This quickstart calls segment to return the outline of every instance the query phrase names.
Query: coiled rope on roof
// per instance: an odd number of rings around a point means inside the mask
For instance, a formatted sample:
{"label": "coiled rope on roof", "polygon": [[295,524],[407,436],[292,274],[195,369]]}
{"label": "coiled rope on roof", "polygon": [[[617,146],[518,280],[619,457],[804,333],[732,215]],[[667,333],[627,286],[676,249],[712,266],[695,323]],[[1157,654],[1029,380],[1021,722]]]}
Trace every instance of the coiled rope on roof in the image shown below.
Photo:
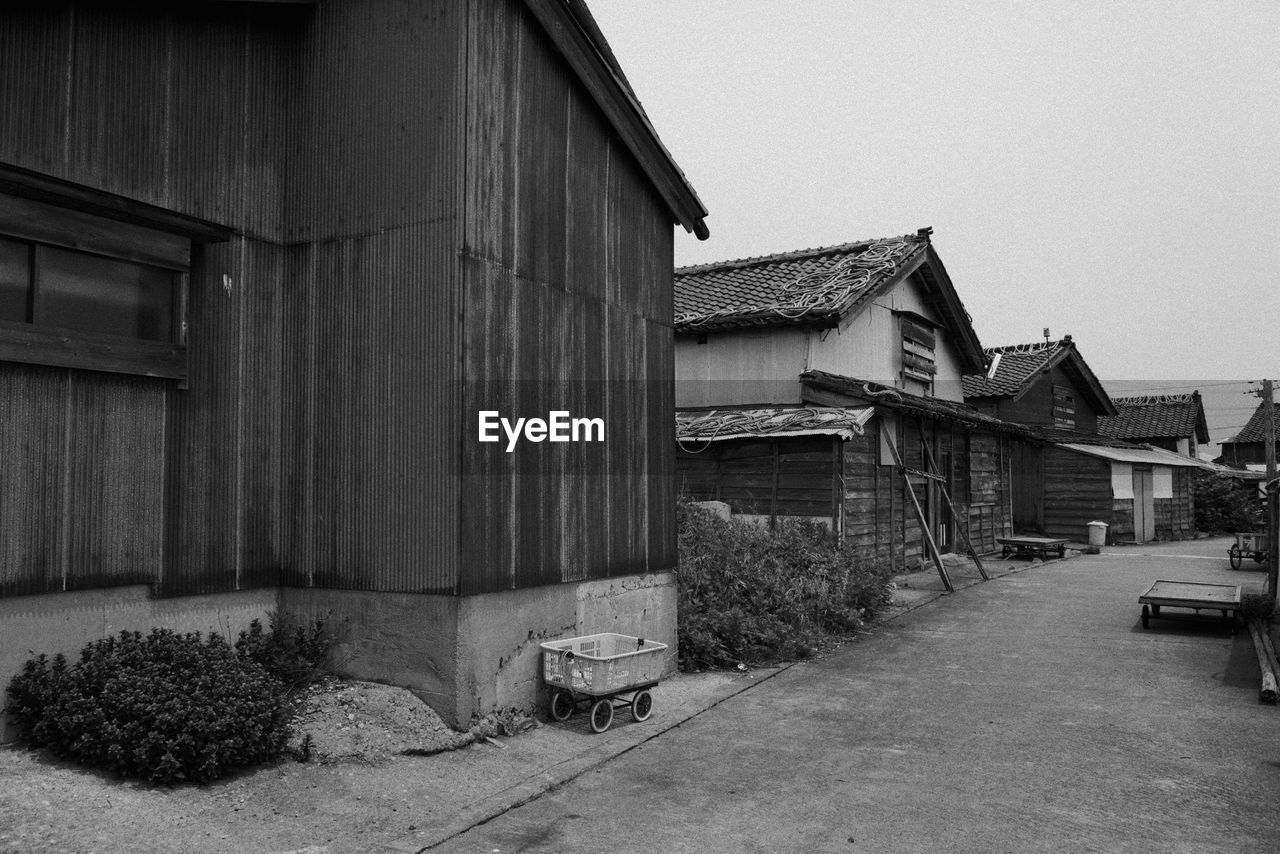
{"label": "coiled rope on roof", "polygon": [[773,318],[797,320],[809,315],[828,314],[845,310],[854,295],[867,288],[876,277],[891,275],[903,258],[917,248],[916,242],[900,239],[886,239],[872,242],[855,255],[849,255],[828,268],[803,272],[779,288],[775,300],[731,306],[707,312],[683,312],[676,315],[676,326],[696,328],[728,320],[746,323],[762,324]]}
{"label": "coiled rope on roof", "polygon": [[1181,404],[1193,402],[1193,394],[1189,394],[1155,395],[1144,395],[1128,397],[1114,397],[1113,402],[1119,406],[1142,406],[1160,404]]}
{"label": "coiled rope on roof", "polygon": [[[835,409],[798,408],[783,410],[714,410],[698,417],[688,418],[677,417],[677,443],[681,450],[693,454],[704,452],[718,437],[727,433],[764,437],[783,432],[791,431],[858,427],[857,420],[851,416],[842,418],[843,410]],[[694,450],[684,444],[685,441],[706,442],[701,448]]]}

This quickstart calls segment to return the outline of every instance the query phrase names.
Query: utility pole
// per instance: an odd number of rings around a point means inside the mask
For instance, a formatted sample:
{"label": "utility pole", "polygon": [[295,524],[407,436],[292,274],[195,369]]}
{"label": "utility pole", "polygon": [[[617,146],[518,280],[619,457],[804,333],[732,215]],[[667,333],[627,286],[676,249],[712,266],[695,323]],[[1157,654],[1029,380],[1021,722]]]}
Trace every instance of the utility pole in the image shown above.
{"label": "utility pole", "polygon": [[[1280,515],[1277,511],[1278,503],[1272,489],[1268,488],[1266,499],[1267,503],[1267,529],[1268,565],[1267,591],[1273,602],[1277,592],[1277,571],[1280,560]],[[1266,468],[1266,484],[1270,485],[1277,478],[1275,441],[1276,434],[1274,396],[1272,379],[1263,379],[1262,384],[1262,396],[1264,411],[1264,448]]]}

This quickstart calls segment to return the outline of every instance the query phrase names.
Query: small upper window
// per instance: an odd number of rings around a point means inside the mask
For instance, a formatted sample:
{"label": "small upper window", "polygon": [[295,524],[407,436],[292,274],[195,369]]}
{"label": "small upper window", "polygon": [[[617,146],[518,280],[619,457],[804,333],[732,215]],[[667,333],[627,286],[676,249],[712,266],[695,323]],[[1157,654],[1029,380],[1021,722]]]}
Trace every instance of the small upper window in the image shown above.
{"label": "small upper window", "polygon": [[226,240],[231,232],[216,225],[142,203],[0,163],[0,360],[185,379],[186,371],[184,310],[193,239],[209,243]]}
{"label": "small upper window", "polygon": [[935,351],[936,345],[936,336],[932,328],[906,317],[901,317],[902,348],[902,372],[905,377],[931,386],[937,372]]}
{"label": "small upper window", "polygon": [[1053,389],[1053,395],[1052,414],[1055,427],[1071,429],[1076,426],[1075,400],[1070,388],[1054,384]]}

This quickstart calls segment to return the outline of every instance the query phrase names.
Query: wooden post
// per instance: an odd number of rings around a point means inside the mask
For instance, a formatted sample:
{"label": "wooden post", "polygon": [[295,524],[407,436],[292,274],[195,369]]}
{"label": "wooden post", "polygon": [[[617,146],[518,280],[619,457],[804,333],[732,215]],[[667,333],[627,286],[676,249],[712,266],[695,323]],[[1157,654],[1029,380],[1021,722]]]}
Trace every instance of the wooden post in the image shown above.
{"label": "wooden post", "polygon": [[[944,480],[939,482],[939,489],[950,512],[958,536],[962,537],[969,554],[979,570],[981,576],[985,581],[990,579],[981,560],[969,537],[967,521],[962,525],[954,505],[950,497]],[[940,472],[933,454],[930,444],[922,435],[922,442],[929,466],[933,471],[946,477],[945,473]]]}
{"label": "wooden post", "polygon": [[949,592],[954,592],[954,587],[942,562],[940,553],[933,537],[926,518],[915,495],[908,473],[899,453],[895,443],[891,437],[886,437],[890,449],[896,464],[902,472],[903,482],[924,534],[929,551],[945,588]]}
{"label": "wooden post", "polygon": [[[1277,592],[1277,569],[1280,564],[1280,521],[1277,517],[1277,503],[1269,489],[1267,496],[1267,527],[1268,571],[1266,589],[1271,600],[1275,600]],[[1265,378],[1262,382],[1262,397],[1264,409],[1264,448],[1266,467],[1266,482],[1269,486],[1277,477],[1275,445],[1276,433],[1273,382]]]}

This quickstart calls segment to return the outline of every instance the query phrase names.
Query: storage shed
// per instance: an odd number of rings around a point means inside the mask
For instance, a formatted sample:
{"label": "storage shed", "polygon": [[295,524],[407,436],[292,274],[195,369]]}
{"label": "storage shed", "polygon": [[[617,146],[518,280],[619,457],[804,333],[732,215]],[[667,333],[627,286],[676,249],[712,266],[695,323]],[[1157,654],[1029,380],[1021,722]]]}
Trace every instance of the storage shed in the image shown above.
{"label": "storage shed", "polygon": [[1041,529],[1047,535],[1087,543],[1089,521],[1101,521],[1108,524],[1108,542],[1121,543],[1184,539],[1195,536],[1194,502],[1190,474],[1203,466],[1197,461],[1166,450],[1097,438],[1076,437],[1072,440],[1049,444],[1042,451],[1044,484]]}

